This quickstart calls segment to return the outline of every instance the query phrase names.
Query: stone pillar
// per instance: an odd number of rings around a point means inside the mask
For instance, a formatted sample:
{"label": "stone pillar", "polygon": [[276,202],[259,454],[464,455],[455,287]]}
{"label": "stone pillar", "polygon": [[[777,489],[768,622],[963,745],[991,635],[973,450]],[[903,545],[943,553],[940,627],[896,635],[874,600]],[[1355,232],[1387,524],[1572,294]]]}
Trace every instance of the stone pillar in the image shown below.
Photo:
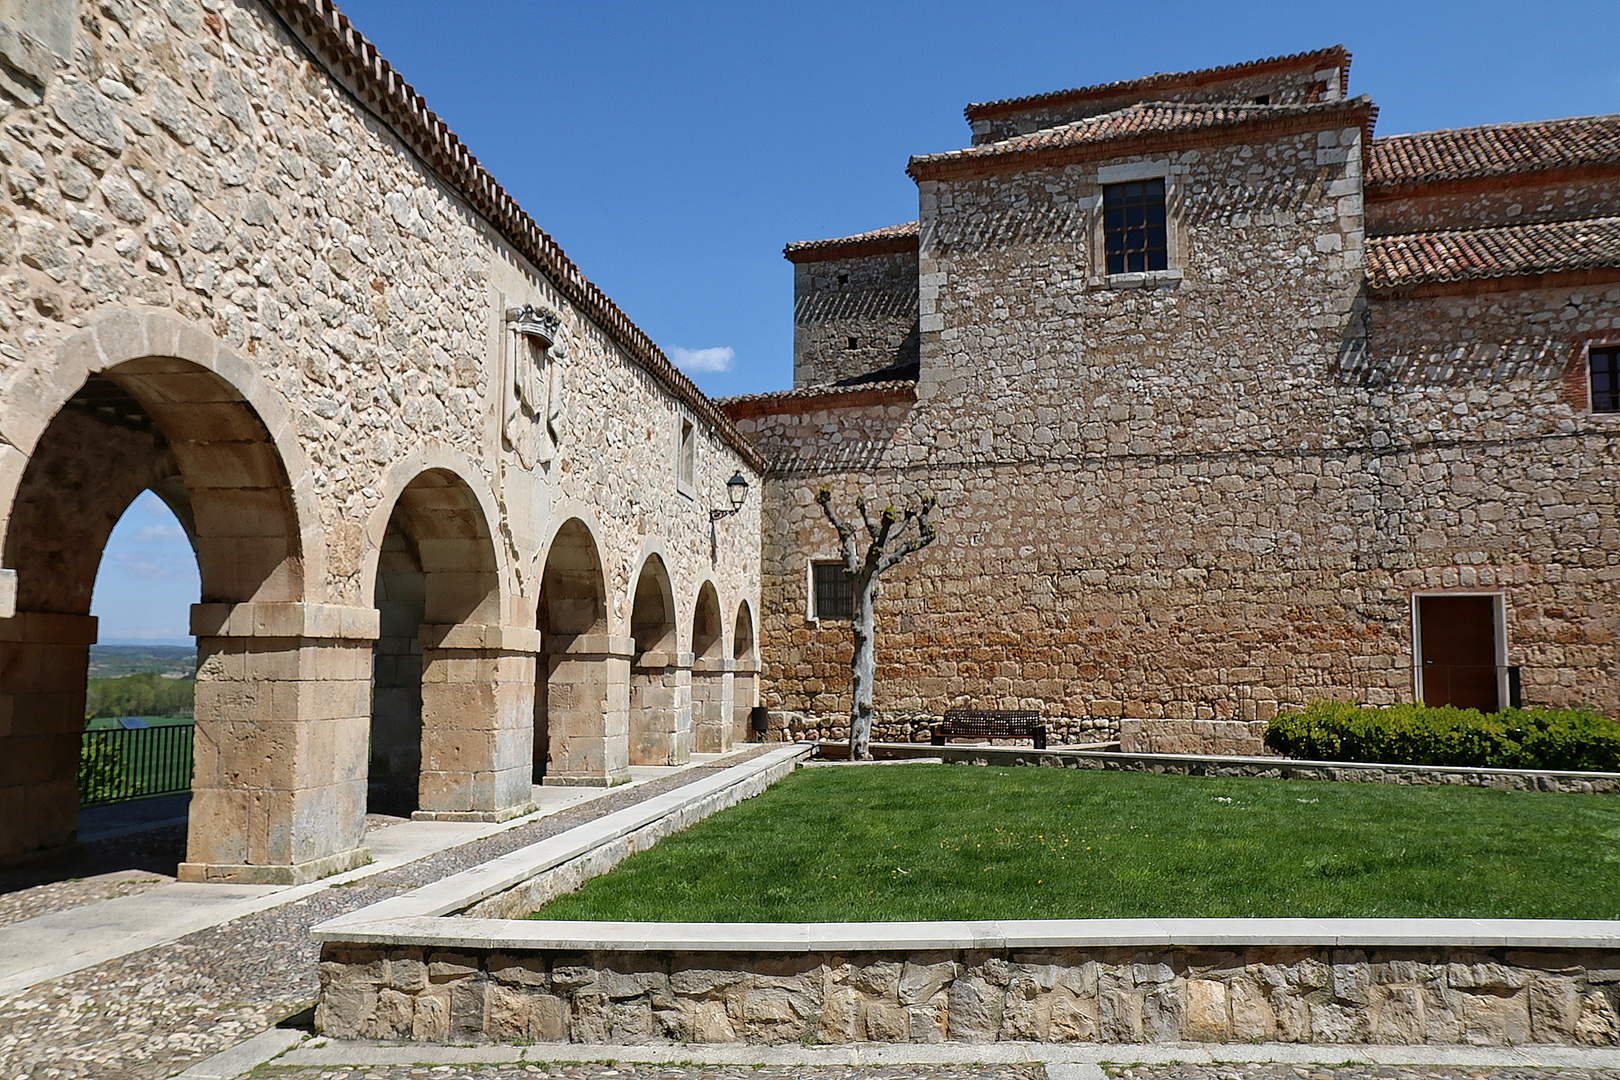
{"label": "stone pillar", "polygon": [[695,660],[691,669],[691,717],[694,751],[701,753],[720,753],[731,750],[733,742],[733,694],[732,661],[724,658],[700,658]]}
{"label": "stone pillar", "polygon": [[84,719],[88,647],[96,641],[96,618],[82,615],[23,612],[0,621],[0,865],[63,847],[76,841],[78,809],[78,774]]}
{"label": "stone pillar", "polygon": [[630,780],[628,765],[630,666],[634,653],[633,638],[597,634],[547,636],[545,640],[550,764],[543,781],[546,786],[613,786]]}
{"label": "stone pillar", "polygon": [[363,844],[366,798],[372,646],[378,632],[377,610],[291,602],[193,605],[191,627],[198,640],[194,770],[186,862],[179,867],[180,880],[261,884],[300,884],[364,864],[370,856]]}
{"label": "stone pillar", "polygon": [[535,630],[474,624],[424,625],[421,631],[422,657],[422,762],[417,820],[503,821],[531,811],[535,658],[541,639]]}
{"label": "stone pillar", "polygon": [[752,707],[758,703],[759,662],[753,660],[734,660],[732,673],[733,689],[733,742],[754,742],[758,738],[751,729],[749,714]]}
{"label": "stone pillar", "polygon": [[631,674],[629,763],[633,765],[680,765],[689,761],[692,747],[691,654],[650,651],[635,656]]}

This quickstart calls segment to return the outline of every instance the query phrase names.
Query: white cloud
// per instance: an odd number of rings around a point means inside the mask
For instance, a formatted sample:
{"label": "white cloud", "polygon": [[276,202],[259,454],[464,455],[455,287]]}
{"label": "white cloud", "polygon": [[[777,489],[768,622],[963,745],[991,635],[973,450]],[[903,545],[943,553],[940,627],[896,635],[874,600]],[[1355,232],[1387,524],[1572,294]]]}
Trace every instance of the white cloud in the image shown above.
{"label": "white cloud", "polygon": [[143,526],[137,531],[134,538],[135,543],[143,544],[169,542],[186,542],[185,534],[181,526],[176,523]]}
{"label": "white cloud", "polygon": [[691,350],[675,346],[671,351],[671,356],[675,364],[684,371],[709,373],[730,371],[733,365],[735,353],[732,347],[719,347]]}

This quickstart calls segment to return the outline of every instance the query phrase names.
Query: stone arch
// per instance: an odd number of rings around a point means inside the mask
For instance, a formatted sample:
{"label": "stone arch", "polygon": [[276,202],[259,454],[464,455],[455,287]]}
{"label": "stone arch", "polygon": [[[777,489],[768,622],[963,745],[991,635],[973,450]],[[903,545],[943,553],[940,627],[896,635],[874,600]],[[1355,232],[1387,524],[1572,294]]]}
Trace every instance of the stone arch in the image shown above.
{"label": "stone arch", "polygon": [[694,750],[703,753],[719,753],[731,748],[731,665],[725,654],[725,633],[718,593],[712,580],[705,580],[699,588],[692,615],[691,632],[692,665],[691,670],[691,711]]}
{"label": "stone arch", "polygon": [[[201,374],[212,374],[218,401],[170,401],[170,416],[187,411],[186,406],[239,406],[256,419],[259,432],[286,483],[283,492],[294,512],[292,529],[303,582],[324,581],[326,565],[325,540],[305,454],[297,438],[295,420],[282,395],[265,384],[257,368],[220,343],[210,331],[169,311],[111,308],[91,326],[64,339],[50,365],[21,376],[8,393],[0,417],[0,506],[13,507],[28,467],[46,430],[92,378],[116,368],[126,380],[145,373],[145,387],[159,389],[165,365],[176,375],[191,375],[192,388],[208,386]],[[0,525],[0,540],[9,545],[15,521],[9,514]],[[165,492],[155,489],[189,530],[192,524]],[[212,436],[216,430],[197,424],[197,433]],[[217,417],[229,414],[225,407],[206,410]],[[227,424],[221,433],[243,428]],[[200,442],[232,441],[206,438]],[[154,403],[148,395],[142,406]],[[192,409],[194,419],[204,414]]]}
{"label": "stone arch", "polygon": [[559,526],[544,550],[536,618],[542,648],[537,664],[534,712],[533,775],[547,785],[617,784],[628,779],[627,715],[630,644],[608,636],[608,594],[598,535],[586,516],[571,516]]}
{"label": "stone arch", "polygon": [[[15,577],[15,615],[0,622],[0,703],[14,719],[9,735],[0,738],[0,755],[29,763],[9,772],[17,781],[0,787],[0,809],[14,809],[0,826],[0,860],[71,843],[77,828],[77,767],[89,646],[97,637],[89,605],[103,551],[114,525],[141,491],[153,490],[176,512],[198,561],[203,607],[193,611],[199,657],[189,862],[271,862],[292,857],[292,840],[283,852],[250,842],[255,823],[240,793],[279,786],[259,765],[254,741],[225,734],[244,720],[270,720],[256,714],[267,666],[246,659],[261,652],[252,615],[226,627],[233,610],[298,609],[304,596],[306,540],[296,492],[277,438],[249,397],[256,381],[235,369],[249,391],[221,372],[233,370],[211,338],[169,316],[120,322],[124,332],[111,333],[107,320],[69,340],[55,381],[57,409],[43,420],[11,398],[5,405],[5,433],[30,447],[22,466],[0,478],[0,490],[8,495],[0,560]],[[336,830],[308,841],[317,848],[342,835]]]}
{"label": "stone arch", "polygon": [[738,742],[750,741],[754,736],[750,725],[750,712],[758,702],[759,672],[756,633],[753,613],[748,600],[744,599],[739,602],[733,625],[732,651],[732,738]]}
{"label": "stone arch", "polygon": [[[396,794],[409,788],[409,775],[401,776],[401,764],[417,763],[415,816],[497,819],[529,803],[530,726],[518,704],[527,707],[532,681],[532,655],[505,643],[503,573],[485,503],[462,473],[443,467],[429,467],[413,476],[400,489],[367,559],[382,625],[374,660],[376,687],[372,718],[372,775]],[[411,690],[419,694],[419,720],[413,724]]]}
{"label": "stone arch", "polygon": [[678,629],[674,591],[665,559],[655,551],[646,554],[631,590],[630,631],[635,657],[631,667],[629,714],[629,764],[634,765],[679,765],[689,760],[691,750],[690,655],[678,653]]}
{"label": "stone arch", "polygon": [[[384,540],[409,489],[417,486],[417,499],[428,497],[418,481],[431,474],[446,479],[453,478],[460,490],[456,497],[459,515],[470,521],[474,515],[482,520],[483,536],[492,537],[489,523],[501,521],[504,514],[485,476],[468,457],[452,448],[435,443],[417,449],[392,465],[377,488],[382,497],[368,516],[364,531],[365,542],[360,565],[361,581],[372,585],[362,596],[367,601],[374,591]],[[487,555],[492,562],[493,581],[502,594],[515,592],[515,585],[503,546],[490,541],[479,553],[479,559]],[[489,623],[500,622],[499,608],[487,612]]]}

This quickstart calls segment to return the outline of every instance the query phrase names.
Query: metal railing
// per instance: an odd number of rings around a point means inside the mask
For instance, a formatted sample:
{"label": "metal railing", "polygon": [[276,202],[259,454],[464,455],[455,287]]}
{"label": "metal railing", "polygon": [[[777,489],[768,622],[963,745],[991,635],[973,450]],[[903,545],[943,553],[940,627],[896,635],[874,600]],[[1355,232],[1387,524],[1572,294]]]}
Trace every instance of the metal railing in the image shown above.
{"label": "metal railing", "polygon": [[193,767],[193,723],[131,729],[118,728],[83,731],[78,780],[80,806],[102,805],[161,795],[181,793],[190,791]]}
{"label": "metal railing", "polygon": [[1456,703],[1468,707],[1479,707],[1472,699],[1482,696],[1484,691],[1494,696],[1497,703],[1484,711],[1494,711],[1501,708],[1522,708],[1521,668],[1517,665],[1469,665],[1439,664],[1426,661],[1422,665],[1421,700],[1430,705]]}

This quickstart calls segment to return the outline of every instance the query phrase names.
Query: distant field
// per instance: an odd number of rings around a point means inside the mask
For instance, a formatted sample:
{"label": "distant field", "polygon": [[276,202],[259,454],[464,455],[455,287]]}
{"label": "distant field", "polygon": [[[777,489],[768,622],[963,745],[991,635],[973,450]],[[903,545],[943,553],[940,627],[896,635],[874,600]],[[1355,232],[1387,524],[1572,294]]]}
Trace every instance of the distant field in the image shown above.
{"label": "distant field", "polygon": [[88,678],[115,678],[132,674],[151,673],[173,677],[192,678],[196,668],[196,649],[191,646],[155,646],[91,645]]}
{"label": "distant field", "polygon": [[1161,776],[1080,770],[916,765],[802,768],[762,794],[673,835],[542,909],[536,918],[650,921],[788,922],[1170,917],[1426,917],[1620,919],[1620,798],[1443,787]]}

